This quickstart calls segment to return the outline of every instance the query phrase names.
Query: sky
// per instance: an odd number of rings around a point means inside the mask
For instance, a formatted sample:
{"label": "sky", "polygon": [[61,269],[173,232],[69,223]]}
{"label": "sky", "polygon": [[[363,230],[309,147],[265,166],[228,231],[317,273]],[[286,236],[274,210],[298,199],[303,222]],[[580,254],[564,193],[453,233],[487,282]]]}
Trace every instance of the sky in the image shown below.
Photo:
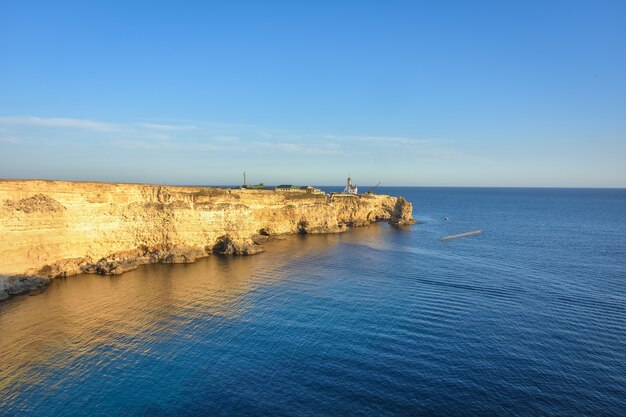
{"label": "sky", "polygon": [[270,1],[56,1],[0,0],[0,178],[33,178],[174,184],[240,184],[245,170],[249,183],[339,185],[350,174],[356,184],[447,186],[626,187],[626,1],[568,1]]}

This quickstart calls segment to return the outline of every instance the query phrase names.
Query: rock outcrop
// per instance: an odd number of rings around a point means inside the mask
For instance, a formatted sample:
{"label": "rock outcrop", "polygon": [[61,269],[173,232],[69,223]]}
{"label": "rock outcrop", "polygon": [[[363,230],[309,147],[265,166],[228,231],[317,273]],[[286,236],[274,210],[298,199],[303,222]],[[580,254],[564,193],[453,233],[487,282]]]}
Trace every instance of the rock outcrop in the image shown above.
{"label": "rock outcrop", "polygon": [[413,224],[412,205],[403,198],[384,195],[325,195],[264,190],[234,190],[214,188],[29,180],[0,180],[0,299],[21,292],[28,292],[44,286],[50,279],[82,273],[119,274],[147,263],[189,263],[209,254],[250,255],[261,251],[260,245],[273,235],[297,233],[342,233],[352,226],[361,226],[385,220],[395,225]]}

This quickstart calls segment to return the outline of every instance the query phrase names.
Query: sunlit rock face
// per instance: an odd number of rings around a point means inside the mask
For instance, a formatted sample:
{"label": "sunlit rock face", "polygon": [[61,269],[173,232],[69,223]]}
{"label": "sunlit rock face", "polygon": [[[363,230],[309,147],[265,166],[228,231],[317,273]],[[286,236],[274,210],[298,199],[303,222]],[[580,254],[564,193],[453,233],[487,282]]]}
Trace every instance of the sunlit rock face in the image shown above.
{"label": "sunlit rock face", "polygon": [[53,278],[81,273],[119,274],[146,263],[189,263],[209,254],[247,255],[257,253],[263,241],[274,235],[298,233],[334,233],[346,231],[349,226],[361,226],[384,220],[396,225],[414,224],[411,204],[402,198],[383,195],[348,196],[282,192],[270,190],[232,190],[213,188],[30,180],[24,181],[0,181],[0,275],[9,276],[20,274]]}

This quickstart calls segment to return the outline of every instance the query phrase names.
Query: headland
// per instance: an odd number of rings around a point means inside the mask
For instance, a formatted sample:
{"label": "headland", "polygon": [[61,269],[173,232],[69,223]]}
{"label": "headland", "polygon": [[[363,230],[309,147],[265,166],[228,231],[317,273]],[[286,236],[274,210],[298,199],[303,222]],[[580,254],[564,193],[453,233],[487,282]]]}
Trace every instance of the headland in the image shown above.
{"label": "headland", "polygon": [[36,180],[0,180],[0,300],[15,294],[34,291],[47,285],[51,279],[84,273],[117,275],[147,263],[189,263],[211,254],[236,255],[251,255],[262,251],[262,243],[277,235],[303,233],[344,233],[350,227],[363,226],[382,220],[394,225],[409,225],[414,223],[411,203],[400,197],[372,194],[356,195],[282,191],[278,190],[236,189],[116,183],[79,182]]}

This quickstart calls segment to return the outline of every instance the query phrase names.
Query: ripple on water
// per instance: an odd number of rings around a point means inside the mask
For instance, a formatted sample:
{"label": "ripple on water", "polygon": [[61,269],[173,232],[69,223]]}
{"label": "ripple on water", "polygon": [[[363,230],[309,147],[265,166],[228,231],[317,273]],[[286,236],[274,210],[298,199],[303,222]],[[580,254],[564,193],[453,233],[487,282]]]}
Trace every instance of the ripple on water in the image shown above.
{"label": "ripple on water", "polygon": [[[190,265],[148,265],[118,277],[79,276],[54,281],[49,290],[35,297],[18,297],[0,306],[0,415],[151,415],[470,415],[626,415],[626,281],[626,258],[615,256],[626,248],[625,222],[626,194],[555,191],[558,197],[541,191],[487,190],[404,189],[426,223],[402,230],[382,225],[353,230],[341,235],[294,237],[269,243],[267,252],[250,258],[212,257]],[[477,228],[485,229],[484,235],[447,243],[438,240],[445,235]],[[589,218],[589,207],[596,209],[598,197],[607,215]]]}

